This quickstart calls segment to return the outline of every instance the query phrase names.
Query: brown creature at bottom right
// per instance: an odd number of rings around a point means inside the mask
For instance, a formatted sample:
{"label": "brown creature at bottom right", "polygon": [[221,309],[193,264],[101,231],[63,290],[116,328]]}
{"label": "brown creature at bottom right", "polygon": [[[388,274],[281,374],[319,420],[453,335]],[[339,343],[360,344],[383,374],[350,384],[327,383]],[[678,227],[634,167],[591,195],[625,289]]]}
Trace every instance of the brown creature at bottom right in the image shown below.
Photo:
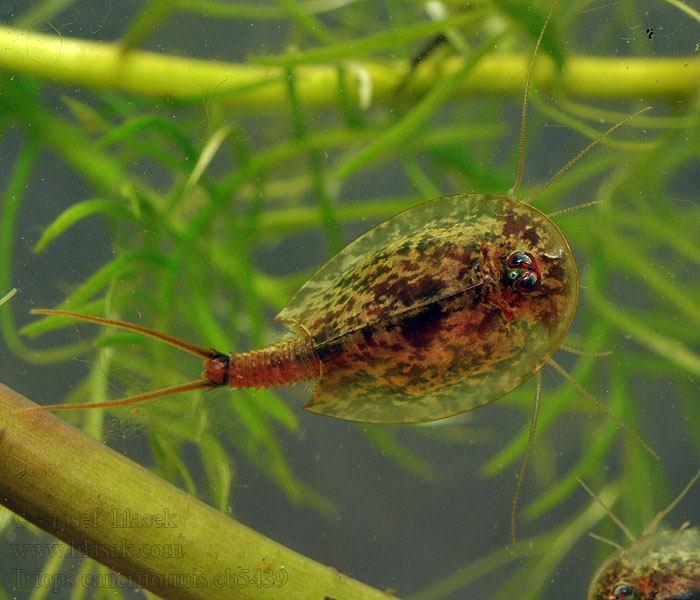
{"label": "brown creature at bottom right", "polygon": [[588,590],[588,600],[700,600],[700,530],[696,528],[683,528],[679,530],[664,530],[645,536],[615,551],[601,566],[595,574]]}

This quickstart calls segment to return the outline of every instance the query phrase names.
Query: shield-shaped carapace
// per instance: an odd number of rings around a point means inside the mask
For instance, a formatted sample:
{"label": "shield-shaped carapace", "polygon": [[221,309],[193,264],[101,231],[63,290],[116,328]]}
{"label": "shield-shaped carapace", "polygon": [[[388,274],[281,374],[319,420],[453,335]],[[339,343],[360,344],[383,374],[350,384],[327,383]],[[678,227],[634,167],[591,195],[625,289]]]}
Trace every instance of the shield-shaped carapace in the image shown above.
{"label": "shield-shaped carapace", "polygon": [[567,242],[555,224],[536,208],[509,197],[477,194],[441,198],[418,205],[373,228],[333,257],[308,280],[276,318],[297,324],[311,339],[321,367],[313,396],[305,408],[321,414],[363,422],[400,423],[430,421],[458,414],[497,400],[536,373],[547,362],[566,336],[576,309],[578,294],[577,269]]}
{"label": "shield-shaped carapace", "polygon": [[[514,198],[523,174],[524,107],[518,177],[508,196],[477,194],[443,197],[417,205],[373,228],[331,258],[302,286],[276,318],[297,326],[298,338],[250,353],[226,354],[127,323],[63,311],[37,310],[32,312],[71,316],[145,333],[205,358],[204,379],[98,406],[124,405],[191,390],[227,385],[233,388],[282,386],[304,380],[316,380],[307,410],[347,420],[377,423],[417,423],[449,417],[495,401],[538,372],[549,361],[565,337],[575,313],[578,296],[577,268],[566,240],[552,220],[531,205]],[[541,191],[604,136],[633,117],[628,117],[590,144],[551,179]],[[523,103],[526,107],[532,65],[551,11],[539,36],[527,76]],[[99,405],[54,405],[29,411],[86,408]]]}

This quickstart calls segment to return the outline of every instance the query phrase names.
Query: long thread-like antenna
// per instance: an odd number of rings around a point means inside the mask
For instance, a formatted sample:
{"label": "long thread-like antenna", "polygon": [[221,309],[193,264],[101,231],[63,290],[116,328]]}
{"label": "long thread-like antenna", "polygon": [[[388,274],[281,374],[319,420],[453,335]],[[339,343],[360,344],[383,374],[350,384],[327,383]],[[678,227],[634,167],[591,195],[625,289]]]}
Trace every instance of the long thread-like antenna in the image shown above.
{"label": "long thread-like antenna", "polygon": [[[540,195],[554,183],[574,164],[601,141],[627,122],[646,112],[653,107],[648,106],[626,117],[601,134],[593,140],[574,157],[571,159],[562,167],[542,186],[535,192],[526,197],[522,202],[528,203]],[[557,211],[559,214],[564,211]]]}
{"label": "long thread-like antenna", "polygon": [[528,439],[520,470],[512,503],[511,514],[511,542],[516,543],[516,512],[525,472],[530,456],[535,435],[540,405],[540,399],[542,384],[542,375],[540,370],[536,375],[536,392]]}
{"label": "long thread-like antenna", "polygon": [[[559,0],[555,0],[546,18],[535,46],[528,69],[525,81],[521,117],[518,151],[518,169],[514,185],[508,192],[508,197],[515,198],[521,185],[524,172],[528,102],[530,85],[536,57],[546,29]],[[573,158],[566,163],[562,168],[539,189],[534,193],[528,196],[523,202],[528,203],[541,194],[555,182],[574,164],[602,140],[630,120],[651,109],[650,105],[625,118],[611,127],[591,142]]]}
{"label": "long thread-like antenna", "polygon": [[553,359],[550,359],[548,364],[558,372],[573,386],[577,389],[579,393],[587,399],[609,418],[619,425],[623,429],[651,454],[655,459],[660,460],[659,455],[633,430],[618,417],[612,413],[603,405],[604,404],[579,383],[562,367]]}
{"label": "long thread-like antenna", "polygon": [[653,532],[658,526],[661,521],[683,498],[700,477],[700,470],[698,470],[681,492],[678,495],[666,508],[659,512],[651,522],[644,529],[643,536]]}
{"label": "long thread-like antenna", "polygon": [[30,314],[40,314],[69,317],[100,324],[112,326],[139,333],[162,341],[188,352],[204,358],[210,358],[216,354],[216,351],[210,348],[206,348],[148,328],[128,322],[83,314],[65,310],[43,309],[32,309]]}
{"label": "long thread-like antenna", "polygon": [[[667,507],[658,513],[650,523],[645,528],[641,536],[642,538],[653,533],[656,529],[663,518],[676,507],[676,506],[685,496],[700,477],[700,470],[698,470],[683,489]],[[584,489],[609,515],[631,541],[636,541],[639,539],[634,534],[610,508],[578,477],[576,477],[577,481]],[[614,542],[598,536],[591,534],[594,537],[620,548],[620,546]],[[681,526],[680,531],[683,531],[688,525],[687,523]]]}
{"label": "long thread-like antenna", "polygon": [[[33,309],[30,313],[69,317],[104,325],[112,326],[142,334],[162,341],[185,351],[204,358],[213,358],[218,354],[216,350],[196,345],[177,338],[145,327],[128,322],[83,314],[70,311],[49,309]],[[64,410],[82,410],[122,406],[128,405],[195,390],[217,387],[212,382],[206,379],[202,379],[191,382],[117,400],[88,404],[59,404],[36,407],[20,411],[16,414],[26,414]]]}
{"label": "long thread-like antenna", "polygon": [[85,404],[61,404],[41,406],[23,410],[17,412],[17,414],[27,414],[43,412],[51,412],[61,410],[82,410],[122,406],[137,403],[186,392],[196,390],[216,387],[210,381],[204,379],[183,384],[117,400]]}
{"label": "long thread-like antenna", "polygon": [[[576,478],[578,482],[584,489],[605,511],[610,517],[620,528],[631,541],[636,541],[637,538],[634,534],[614,512],[602,501],[600,497],[593,492],[578,476]],[[603,540],[619,548],[620,546],[609,540]]]}
{"label": "long thread-like antenna", "polygon": [[521,120],[518,157],[518,169],[516,179],[514,185],[508,193],[509,197],[515,198],[522,181],[524,171],[525,149],[525,143],[527,123],[527,112],[530,83],[536,57],[545,31],[559,0],[555,0],[542,27],[533,52],[528,70],[526,75],[521,116]]}

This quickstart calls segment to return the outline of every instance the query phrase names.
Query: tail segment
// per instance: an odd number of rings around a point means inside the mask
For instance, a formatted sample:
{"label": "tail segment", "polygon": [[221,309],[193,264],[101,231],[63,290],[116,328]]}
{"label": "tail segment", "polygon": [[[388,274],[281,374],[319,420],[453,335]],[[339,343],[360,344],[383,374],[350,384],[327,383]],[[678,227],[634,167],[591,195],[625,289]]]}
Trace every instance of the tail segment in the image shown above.
{"label": "tail segment", "polygon": [[31,313],[69,317],[133,331],[158,339],[188,352],[205,358],[203,379],[123,399],[91,404],[71,405],[50,405],[23,410],[18,413],[23,414],[61,410],[79,410],[121,406],[138,403],[195,390],[212,388],[227,385],[235,389],[280,387],[311,379],[318,379],[320,375],[320,362],[313,339],[308,335],[294,338],[256,351],[234,354],[226,354],[185,341],[132,323],[61,310],[37,309]]}
{"label": "tail segment", "polygon": [[306,335],[282,342],[259,350],[229,355],[220,355],[206,361],[204,377],[213,383],[217,381],[218,373],[226,366],[227,372],[224,380],[218,384],[238,389],[247,388],[266,388],[288,386],[308,379],[317,379],[320,375],[320,361],[314,347],[314,342],[310,336]]}

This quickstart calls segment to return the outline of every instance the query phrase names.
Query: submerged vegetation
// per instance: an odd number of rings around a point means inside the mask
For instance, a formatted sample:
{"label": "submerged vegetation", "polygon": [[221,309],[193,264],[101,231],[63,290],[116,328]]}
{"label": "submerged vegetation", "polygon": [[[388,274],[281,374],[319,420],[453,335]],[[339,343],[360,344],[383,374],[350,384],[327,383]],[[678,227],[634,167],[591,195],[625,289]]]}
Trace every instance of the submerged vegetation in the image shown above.
{"label": "submerged vegetation", "polygon": [[[546,0],[527,11],[509,0],[465,3],[279,1],[244,4],[220,1],[152,0],[138,8],[77,2],[9,3],[0,8],[0,123],[4,161],[0,213],[0,292],[17,285],[21,292],[0,310],[3,342],[33,374],[55,365],[76,370],[63,376],[72,403],[102,401],[198,378],[199,362],[142,336],[80,326],[64,318],[28,319],[29,308],[57,307],[136,322],[220,350],[246,350],[279,340],[285,330],[271,319],[316,267],[369,226],[423,200],[460,192],[508,193],[517,169],[517,118],[527,62],[550,3]],[[379,588],[423,600],[474,595],[496,598],[545,598],[550,585],[583,596],[586,583],[561,582],[556,573],[572,548],[582,548],[575,568],[590,575],[607,551],[584,537],[604,515],[577,486],[576,475],[591,483],[635,531],[667,503],[666,467],[686,455],[679,481],[695,470],[700,446],[700,263],[698,179],[698,20],[672,6],[630,2],[612,5],[562,1],[543,43],[530,104],[523,199],[607,126],[650,103],[654,110],[631,121],[573,167],[533,204],[547,213],[594,201],[599,203],[554,217],[573,250],[581,276],[581,301],[567,344],[589,354],[560,356],[572,374],[662,455],[658,463],[554,373],[546,371],[537,441],[524,489],[522,541],[508,547],[508,501],[525,444],[534,386],[528,383],[490,407],[433,426],[360,427],[301,412],[308,390],[218,391],[156,401],[137,410],[89,411],[60,415],[95,438],[109,442],[196,497],[251,524],[268,522],[252,509],[259,502],[276,513],[266,534]],[[440,31],[449,39],[407,76],[409,61]],[[317,532],[299,532],[281,515],[293,512]],[[513,560],[521,569],[495,582],[487,577]],[[22,390],[42,404],[46,387]],[[11,595],[12,582],[0,580],[0,599]],[[55,559],[42,566],[55,574],[66,567]],[[103,569],[86,560],[83,571]]]}

